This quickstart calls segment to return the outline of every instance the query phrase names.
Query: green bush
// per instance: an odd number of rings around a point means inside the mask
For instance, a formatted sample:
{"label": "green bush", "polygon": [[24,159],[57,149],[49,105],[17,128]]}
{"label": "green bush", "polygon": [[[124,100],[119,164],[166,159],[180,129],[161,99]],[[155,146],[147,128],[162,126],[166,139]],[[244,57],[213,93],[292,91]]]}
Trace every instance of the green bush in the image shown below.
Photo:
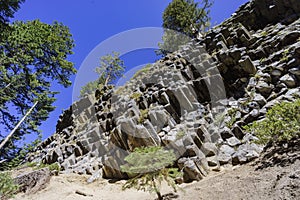
{"label": "green bush", "polygon": [[60,169],[60,165],[57,163],[47,164],[34,162],[30,162],[26,164],[28,167],[32,167],[35,171],[36,170],[44,168],[47,168],[51,171],[58,171],[59,173]]}
{"label": "green bush", "polygon": [[60,165],[57,163],[48,164],[40,163],[41,164],[36,164],[35,170],[36,169],[48,168],[50,171],[58,171],[59,173],[60,169]]}
{"label": "green bush", "polygon": [[138,123],[141,124],[145,122],[146,118],[148,118],[149,110],[150,109],[143,109],[145,110],[140,110],[140,114],[141,112],[139,119],[138,118]]}
{"label": "green bush", "polygon": [[176,134],[176,140],[182,139],[186,134],[183,130],[179,130]]}
{"label": "green bush", "polygon": [[177,187],[175,182],[176,178],[181,177],[182,175],[177,168],[166,168],[169,166],[173,165],[173,163],[176,159],[175,155],[173,151],[165,150],[161,147],[156,146],[152,146],[146,147],[137,148],[124,159],[128,164],[121,166],[121,171],[129,174],[132,178],[127,181],[123,186],[123,190],[130,188],[134,188],[138,190],[153,192],[157,194],[159,200],[163,199],[163,198],[160,192],[160,188],[162,181],[167,181],[168,185],[172,187],[175,193],[177,191]]}
{"label": "green bush", "polygon": [[0,199],[3,200],[7,199],[12,198],[15,193],[16,193],[18,189],[18,185],[15,184],[9,173],[4,172],[1,172],[0,175]]}
{"label": "green bush", "polygon": [[152,64],[148,64],[146,65],[141,69],[136,72],[131,79],[131,80],[136,79],[137,79],[137,77],[144,73],[145,73],[149,72],[152,66]]}
{"label": "green bush", "polygon": [[257,121],[250,125],[245,127],[246,130],[255,133],[259,140],[258,139],[257,143],[264,144],[271,142],[286,140],[289,140],[296,136],[300,136],[300,99],[295,100],[297,101],[291,102],[283,102],[274,106],[268,111],[264,120]]}
{"label": "green bush", "polygon": [[137,92],[133,93],[130,97],[132,99],[136,100],[136,101],[143,95],[141,93]]}

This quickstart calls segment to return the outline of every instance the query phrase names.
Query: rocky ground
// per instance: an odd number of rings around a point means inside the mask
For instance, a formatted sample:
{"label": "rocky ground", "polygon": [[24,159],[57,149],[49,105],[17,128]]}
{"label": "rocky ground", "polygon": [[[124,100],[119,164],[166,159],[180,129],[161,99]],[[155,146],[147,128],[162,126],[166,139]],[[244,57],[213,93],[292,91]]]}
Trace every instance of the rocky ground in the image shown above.
{"label": "rocky ground", "polygon": [[[171,193],[171,189],[164,185],[162,190],[163,194],[168,194],[169,199],[204,199],[208,200],[225,199],[238,200],[245,199],[249,199],[253,200],[258,199],[282,199],[295,200],[300,198],[300,139],[288,143],[283,143],[270,147],[264,152],[260,158],[248,164],[231,167],[225,167],[219,172],[212,172],[206,177],[200,181],[181,185],[184,190],[175,195]],[[44,189],[34,194],[25,195],[24,193],[18,194],[15,199],[30,200],[37,200],[42,199],[53,200],[62,199],[66,200],[77,199],[85,199],[90,200],[94,199],[111,200],[121,199],[125,200],[146,199],[151,200],[156,198],[155,194],[151,194],[139,191],[131,190],[122,191],[122,185],[124,181],[111,182],[111,181],[102,179],[89,184],[85,183],[89,176],[84,175],[66,174],[52,177],[48,186]]]}

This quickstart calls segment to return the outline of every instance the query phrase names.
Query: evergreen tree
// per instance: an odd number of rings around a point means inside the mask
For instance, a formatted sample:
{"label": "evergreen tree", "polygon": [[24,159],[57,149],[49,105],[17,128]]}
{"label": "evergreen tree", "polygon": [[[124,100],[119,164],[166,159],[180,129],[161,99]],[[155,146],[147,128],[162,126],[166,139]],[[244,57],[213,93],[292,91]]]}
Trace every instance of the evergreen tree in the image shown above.
{"label": "evergreen tree", "polygon": [[116,52],[112,52],[112,53],[101,57],[100,60],[100,66],[95,68],[96,73],[98,73],[100,78],[101,84],[102,84],[105,86],[107,86],[109,84],[111,84],[116,80],[122,76],[125,70],[124,63],[120,58],[120,53]]}
{"label": "evergreen tree", "polygon": [[52,82],[56,81],[65,87],[71,86],[70,76],[76,73],[72,63],[67,60],[67,56],[73,53],[72,49],[74,46],[72,38],[68,28],[61,24],[56,22],[51,25],[43,23],[37,20],[26,22],[16,22],[10,25],[8,29],[0,33],[0,119],[1,123],[0,132],[0,143],[8,132],[12,130],[18,122],[33,105],[38,102],[32,112],[20,126],[4,148],[0,149],[0,160],[4,159],[11,160],[21,150],[15,144],[26,134],[38,133],[38,127],[42,122],[48,118],[49,112],[53,111],[55,107],[52,105],[55,100],[55,96],[58,92],[52,91],[51,86]]}
{"label": "evergreen tree", "polygon": [[120,58],[120,54],[117,52],[113,52],[111,53],[101,57],[100,60],[100,66],[95,68],[95,72],[100,76],[97,80],[89,82],[84,86],[81,89],[80,93],[80,97],[82,97],[87,94],[91,94],[97,90],[95,89],[100,89],[104,86],[106,86],[109,84],[113,84],[116,80],[122,76],[125,70],[124,62]]}
{"label": "evergreen tree", "polygon": [[14,13],[20,8],[20,4],[24,2],[26,0],[0,0],[0,22],[1,26],[8,22],[8,19],[13,17]]}
{"label": "evergreen tree", "polygon": [[163,43],[159,44],[160,51],[157,52],[164,55],[168,52],[171,52],[178,49],[179,46],[185,44],[187,41],[197,37],[198,33],[207,29],[210,25],[209,9],[212,4],[209,0],[202,0],[201,3],[195,2],[192,0],[173,0],[166,8],[163,14],[163,28],[165,29],[165,33],[163,37]]}
{"label": "evergreen tree", "polygon": [[176,159],[175,155],[173,151],[165,150],[159,146],[152,146],[146,147],[137,148],[124,159],[128,164],[121,166],[121,171],[128,173],[131,177],[123,186],[123,190],[130,188],[134,188],[138,190],[153,192],[157,194],[159,200],[163,199],[162,194],[161,196],[160,188],[162,181],[165,181],[173,188],[174,192],[177,192],[177,187],[175,181],[175,179],[183,175],[175,168],[167,168],[168,166],[172,166]]}

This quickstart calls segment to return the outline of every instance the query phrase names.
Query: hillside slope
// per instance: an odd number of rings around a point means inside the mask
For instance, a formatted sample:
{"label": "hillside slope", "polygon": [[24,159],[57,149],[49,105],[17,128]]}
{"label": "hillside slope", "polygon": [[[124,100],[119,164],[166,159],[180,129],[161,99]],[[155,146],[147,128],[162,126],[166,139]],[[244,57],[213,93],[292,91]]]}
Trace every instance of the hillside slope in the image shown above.
{"label": "hillside slope", "polygon": [[175,52],[158,61],[122,87],[117,89],[105,88],[96,91],[95,96],[89,96],[76,102],[61,115],[56,127],[56,133],[41,144],[27,159],[31,162],[42,162],[48,164],[57,162],[65,173],[73,172],[80,174],[98,175],[107,178],[127,178],[127,174],[120,172],[119,166],[124,164],[124,157],[135,148],[140,146],[161,145],[168,149],[173,149],[177,157],[175,166],[183,170],[185,182],[202,179],[212,171],[219,171],[223,165],[233,166],[246,163],[258,157],[264,148],[252,142],[257,137],[243,130],[243,126],[264,118],[267,110],[277,103],[283,101],[292,101],[300,97],[300,0],[280,0],[276,1],[260,0],[254,0],[244,5],[225,22],[214,28],[198,40],[193,40]]}

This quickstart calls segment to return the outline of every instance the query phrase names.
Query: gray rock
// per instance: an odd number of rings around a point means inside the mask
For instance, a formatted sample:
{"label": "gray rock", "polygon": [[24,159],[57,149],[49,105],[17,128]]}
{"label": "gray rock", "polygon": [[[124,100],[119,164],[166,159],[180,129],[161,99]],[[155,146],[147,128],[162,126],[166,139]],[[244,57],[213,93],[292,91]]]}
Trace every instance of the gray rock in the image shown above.
{"label": "gray rock", "polygon": [[256,86],[257,91],[260,93],[264,96],[268,96],[271,92],[273,90],[274,86],[267,83],[263,81],[259,81]]}
{"label": "gray rock", "polygon": [[224,127],[220,132],[220,134],[223,140],[225,140],[233,136],[233,134],[231,130],[227,127]]}
{"label": "gray rock", "polygon": [[220,166],[220,164],[216,156],[211,156],[213,157],[208,157],[207,159],[208,165],[209,167],[213,167]]}
{"label": "gray rock", "polygon": [[227,145],[222,145],[219,150],[219,152],[217,158],[221,165],[226,164],[230,162],[231,162],[232,158],[232,156],[235,152],[234,148],[231,147]]}
{"label": "gray rock", "polygon": [[271,72],[271,74],[272,76],[279,77],[282,75],[282,71],[275,69]]}
{"label": "gray rock", "polygon": [[245,133],[244,132],[238,124],[235,124],[232,129],[232,131],[235,137],[239,139],[240,140],[244,137]]}
{"label": "gray rock", "polygon": [[260,113],[258,109],[253,109],[249,114],[244,117],[244,122],[246,123],[250,123],[257,119],[259,117]]}
{"label": "gray rock", "polygon": [[257,93],[255,93],[253,100],[257,102],[260,106],[264,106],[267,102],[265,98],[261,95]]}
{"label": "gray rock", "polygon": [[234,147],[242,143],[241,142],[241,141],[236,138],[236,137],[232,137],[226,140],[229,146]]}
{"label": "gray rock", "polygon": [[169,118],[167,114],[164,110],[151,110],[150,109],[149,114],[150,121],[156,129],[156,133],[157,132],[161,131],[163,127],[165,127],[168,123]]}
{"label": "gray rock", "polygon": [[[207,161],[206,160],[206,164],[202,163],[204,162],[196,158],[180,158],[178,161],[179,168],[182,169],[183,169],[184,174],[183,177],[185,182],[190,182],[194,180],[200,180],[205,176],[207,175],[207,171],[208,167]],[[203,167],[203,164],[206,166]]]}
{"label": "gray rock", "polygon": [[216,144],[210,143],[204,143],[201,148],[202,151],[207,157],[216,155],[217,153],[217,149],[215,145]]}
{"label": "gray rock", "polygon": [[18,190],[20,191],[18,192],[23,192],[28,194],[32,194],[37,192],[46,187],[50,181],[51,177],[51,174],[48,168],[42,168],[44,169],[37,170],[30,172],[18,175],[14,180],[15,183],[20,186]]}
{"label": "gray rock", "polygon": [[242,58],[243,59],[239,61],[239,64],[244,72],[249,73],[247,74],[252,74],[252,75],[256,73],[257,69],[256,68],[253,64],[250,58],[251,57],[246,56],[248,57]]}
{"label": "gray rock", "polygon": [[263,149],[262,147],[257,145],[253,143],[249,143],[247,144],[243,144],[239,146],[237,151],[232,157],[232,164],[234,165],[238,164],[242,164],[250,161],[258,157],[260,153],[261,153]]}
{"label": "gray rock", "polygon": [[291,87],[295,87],[296,85],[296,80],[293,75],[288,74],[284,75],[284,76],[280,78],[280,81],[287,85],[287,86],[291,88]]}
{"label": "gray rock", "polygon": [[293,68],[289,70],[290,73],[297,76],[300,76],[300,68]]}

